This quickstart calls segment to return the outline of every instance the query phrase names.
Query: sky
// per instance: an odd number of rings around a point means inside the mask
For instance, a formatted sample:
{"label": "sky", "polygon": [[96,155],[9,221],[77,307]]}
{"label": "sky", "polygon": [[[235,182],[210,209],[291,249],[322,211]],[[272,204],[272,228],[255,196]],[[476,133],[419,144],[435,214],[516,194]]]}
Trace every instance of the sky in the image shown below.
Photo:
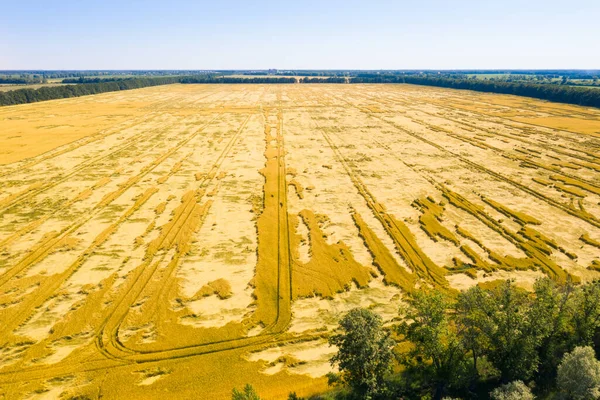
{"label": "sky", "polygon": [[28,1],[0,0],[0,70],[15,69],[360,69],[600,69],[600,0],[587,0],[572,2],[548,0],[508,0],[502,1],[450,0],[292,1],[259,0],[233,1],[174,0]]}

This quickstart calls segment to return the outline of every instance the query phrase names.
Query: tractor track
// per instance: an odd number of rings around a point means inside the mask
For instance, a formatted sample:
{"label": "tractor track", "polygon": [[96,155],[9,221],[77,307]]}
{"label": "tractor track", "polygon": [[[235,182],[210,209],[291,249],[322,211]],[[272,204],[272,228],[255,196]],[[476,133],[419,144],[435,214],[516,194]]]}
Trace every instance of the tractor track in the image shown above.
{"label": "tractor track", "polygon": [[[285,336],[284,332],[288,325],[291,317],[291,244],[289,234],[289,221],[286,208],[282,206],[287,204],[287,189],[284,142],[283,135],[283,121],[281,116],[278,112],[277,130],[277,162],[278,166],[277,181],[277,204],[281,205],[277,208],[278,222],[278,241],[277,286],[278,300],[276,305],[277,311],[275,320],[264,328],[262,332],[256,336],[250,337],[245,337],[153,351],[148,351],[130,348],[121,343],[118,337],[119,326],[123,321],[130,306],[135,301],[154,274],[162,259],[154,263],[150,268],[145,276],[143,285],[132,295],[126,306],[123,306],[124,296],[116,307],[123,307],[125,312],[113,322],[109,321],[112,317],[106,318],[102,327],[96,335],[96,345],[99,351],[108,358],[116,360],[140,363],[193,356],[250,347],[285,339],[278,339],[281,335]],[[248,118],[220,156],[220,161],[213,166],[215,173],[237,140]],[[168,277],[177,265],[179,256],[177,252],[169,264]],[[145,267],[134,282],[134,286],[146,270]],[[288,289],[282,288],[282,280],[287,283]]]}
{"label": "tractor track", "polygon": [[[118,145],[116,149],[110,149],[109,152],[87,160],[74,167],[64,175],[59,175],[55,178],[46,178],[46,184],[42,183],[41,187],[31,187],[18,193],[18,196],[10,198],[10,202],[6,199],[0,199],[0,216],[9,209],[17,205],[28,198],[32,198],[40,194],[65,182],[74,176],[86,169],[92,167],[98,163],[115,156],[137,145],[145,139],[155,138],[165,133],[169,125],[166,121],[164,126],[139,133],[131,137],[127,138],[126,142]],[[65,149],[64,153],[75,150],[93,142],[92,141],[78,144],[73,148]],[[124,129],[128,129],[141,123],[136,122],[109,135],[118,134]],[[95,141],[99,140],[107,136],[105,132],[101,133],[92,136],[99,136]],[[48,159],[54,158],[64,152],[58,154],[48,155]],[[1,179],[15,172],[9,172],[0,176]],[[148,119],[142,119],[146,116],[138,118],[144,123],[148,122]],[[161,114],[152,117],[149,121],[161,117]],[[25,167],[17,167],[21,170]],[[210,94],[203,97],[208,97]]]}
{"label": "tractor track", "polygon": [[600,220],[591,215],[587,218],[581,215],[581,213],[555,200],[549,198],[523,184],[517,182],[470,160],[430,140],[425,138],[418,134],[404,128],[393,122],[387,120],[382,117],[368,113],[359,107],[348,101],[343,98],[338,98],[364,114],[368,114],[390,126],[394,127],[397,130],[415,138],[443,152],[448,154],[474,169],[487,174],[499,180],[509,184],[573,216],[596,227],[600,228]]}
{"label": "tractor track", "polygon": [[[53,237],[46,240],[34,251],[21,260],[21,261],[4,273],[0,278],[0,287],[6,284],[9,280],[17,275],[49,254],[57,243],[63,238],[67,236],[92,219],[105,207],[111,203],[141,180],[146,175],[188,143],[215,120],[220,117],[220,113],[214,117],[210,121],[188,137],[180,141],[177,145],[166,152],[153,162],[147,165],[136,176],[131,178],[116,191],[103,199],[94,209],[75,224],[71,225]],[[38,297],[34,295],[34,299],[30,300],[24,304],[19,304],[18,309],[25,309],[10,316],[10,322],[0,327],[0,337],[11,331],[25,321],[25,317],[33,310],[45,302],[52,292],[48,291],[47,287],[57,288],[80,267],[80,262],[76,265],[72,264],[67,270],[61,274],[61,279],[58,284],[52,279],[44,284],[38,289],[34,293],[41,291],[42,296]],[[118,221],[122,222],[132,214],[135,210],[129,209]],[[116,230],[117,226],[111,227],[113,228],[111,233],[107,235],[102,242],[107,239],[110,234]],[[100,243],[93,242],[92,246],[97,247]],[[23,307],[26,303],[27,307]]]}

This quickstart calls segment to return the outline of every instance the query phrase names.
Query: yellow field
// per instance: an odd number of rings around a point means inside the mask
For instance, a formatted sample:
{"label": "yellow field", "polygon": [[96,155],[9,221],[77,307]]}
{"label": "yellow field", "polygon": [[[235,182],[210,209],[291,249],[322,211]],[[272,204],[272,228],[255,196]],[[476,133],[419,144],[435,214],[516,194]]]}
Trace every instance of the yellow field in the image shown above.
{"label": "yellow field", "polygon": [[42,84],[17,85],[9,84],[0,84],[0,92],[2,92],[23,89],[38,89],[42,87],[52,87],[56,86],[69,85],[67,84],[63,84],[59,82],[53,82],[51,79],[50,82]]}
{"label": "yellow field", "polygon": [[513,278],[526,289],[545,274],[558,281],[600,279],[600,111],[515,97],[404,85],[172,85],[0,108],[0,399],[68,398],[79,395],[95,398],[229,399],[232,388],[251,383],[265,399],[284,399],[291,390],[303,396],[325,390],[328,359],[335,351],[325,340],[344,312],[357,306],[371,307],[388,321],[395,317],[404,294],[428,285],[450,293],[484,282]]}

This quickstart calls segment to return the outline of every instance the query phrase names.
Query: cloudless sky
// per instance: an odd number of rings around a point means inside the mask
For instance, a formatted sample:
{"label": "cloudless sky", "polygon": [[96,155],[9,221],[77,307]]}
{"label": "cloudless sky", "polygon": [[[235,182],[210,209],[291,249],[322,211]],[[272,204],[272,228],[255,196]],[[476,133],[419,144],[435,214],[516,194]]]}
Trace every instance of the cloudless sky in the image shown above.
{"label": "cloudless sky", "polygon": [[523,68],[552,69],[557,68],[600,69],[600,0],[567,1],[541,0],[479,1],[475,0],[353,1],[326,0],[316,1],[235,0],[227,1],[161,0],[87,0],[27,1],[0,0],[0,69],[379,69],[518,69]]}

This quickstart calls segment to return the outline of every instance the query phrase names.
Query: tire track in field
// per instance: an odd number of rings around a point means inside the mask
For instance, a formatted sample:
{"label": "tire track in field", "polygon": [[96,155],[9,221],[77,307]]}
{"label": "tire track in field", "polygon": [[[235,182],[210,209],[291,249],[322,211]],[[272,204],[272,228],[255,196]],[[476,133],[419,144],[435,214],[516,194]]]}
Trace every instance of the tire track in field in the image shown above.
{"label": "tire track in field", "polygon": [[79,148],[100,140],[108,136],[116,134],[124,130],[129,129],[142,123],[146,123],[159,117],[159,115],[152,116],[150,119],[145,115],[136,119],[135,122],[130,123],[123,127],[119,126],[115,127],[111,127],[91,135],[66,144],[57,148],[55,148],[36,156],[29,162],[25,159],[26,164],[20,165],[12,170],[0,174],[0,178],[4,178],[11,175],[22,172],[24,170],[35,166],[43,162],[48,160],[78,149]]}
{"label": "tire track in field", "polygon": [[[37,228],[44,222],[55,215],[66,209],[79,200],[84,191],[58,208],[53,210],[50,214],[46,214],[35,221],[31,222],[16,232],[4,239],[0,241],[0,249],[13,241]],[[19,196],[26,195],[29,189],[10,196],[6,203],[10,203],[10,202]],[[164,129],[161,132],[154,137],[160,136],[166,132],[164,128],[158,128],[150,132],[158,131],[159,129]],[[120,151],[106,155],[104,158],[113,156],[119,152],[127,149],[120,149]],[[155,143],[145,150],[154,148],[160,144]],[[34,184],[37,189],[43,184],[41,182]],[[99,183],[97,183],[91,188],[93,189],[99,187]],[[0,200],[0,209],[5,203],[4,201]],[[91,165],[87,165],[87,167],[91,167],[95,164],[91,163]],[[210,96],[210,94],[203,97],[204,98]],[[68,177],[63,180],[66,181]],[[109,179],[106,177],[102,179]]]}
{"label": "tire track in field", "polygon": [[[118,332],[121,324],[126,317],[131,306],[137,299],[155,273],[158,267],[167,255],[166,251],[159,259],[155,260],[156,253],[168,244],[167,248],[171,248],[173,243],[168,243],[169,239],[176,237],[187,227],[187,222],[197,210],[196,206],[201,202],[205,194],[204,187],[213,181],[222,163],[240,137],[251,116],[248,116],[237,131],[232,137],[214,163],[208,173],[200,183],[195,191],[191,191],[186,194],[187,198],[179,207],[183,211],[175,215],[172,221],[167,224],[169,229],[161,234],[158,241],[150,244],[142,264],[136,268],[139,272],[130,285],[129,289],[116,301],[116,305],[103,322],[97,334],[97,341],[101,340],[102,344],[98,348],[107,349],[107,344],[120,351],[133,352],[121,343],[118,337]],[[167,280],[164,285],[169,285],[171,274],[178,265],[181,257],[185,250],[178,248],[168,264],[166,272]],[[210,201],[202,207],[200,225],[203,221],[210,206]],[[104,336],[109,338],[108,342],[104,343]],[[180,219],[184,221],[179,224]]]}
{"label": "tire track in field", "polygon": [[396,248],[401,256],[414,273],[415,273],[421,278],[435,285],[439,288],[446,290],[450,290],[448,282],[445,277],[446,273],[445,269],[438,266],[424,253],[416,243],[414,237],[403,223],[387,213],[384,206],[378,202],[349,164],[347,160],[323,128],[311,117],[312,120],[334,153],[336,159],[342,166],[354,185],[358,192],[364,199],[367,205],[381,224],[395,244]]}
{"label": "tire track in field", "polygon": [[[410,100],[402,99],[405,101],[416,103],[433,105],[447,110],[454,111],[458,110],[478,116],[484,121],[492,118],[509,121],[513,124],[508,124],[502,123],[503,125],[518,129],[522,129],[517,124],[552,130],[557,129],[564,132],[579,136],[579,135],[590,136],[594,138],[600,137],[596,134],[592,134],[572,131],[561,128],[555,128],[530,122],[526,122],[514,120],[508,117],[491,114],[487,114],[483,112],[461,107],[464,102],[456,101],[457,95],[448,95],[449,99],[454,99],[453,107],[449,107],[439,100],[431,99],[426,101],[422,100],[417,100],[413,95]],[[475,102],[485,105],[489,105],[496,108],[502,108],[535,113],[539,111],[529,108],[522,108],[487,102],[482,101],[478,98]],[[562,113],[556,113],[555,109],[551,107],[552,103],[548,102],[546,105],[546,111],[541,111],[552,116],[559,117],[571,116],[574,114]],[[593,116],[595,121],[599,121],[596,114],[579,114],[580,118],[589,119],[585,117]],[[453,91],[453,89],[443,88],[436,88],[448,91]],[[548,108],[552,109],[555,112],[548,112]],[[539,131],[547,135],[551,133]],[[577,107],[576,105],[568,105],[566,106]],[[570,137],[568,140],[573,141]]]}
{"label": "tire track in field", "polygon": [[[210,344],[206,344],[195,346],[188,346],[178,349],[147,353],[140,353],[127,356],[119,359],[120,364],[106,365],[98,367],[94,366],[102,361],[92,361],[82,360],[83,365],[94,364],[88,370],[98,370],[116,367],[124,362],[147,363],[167,359],[174,359],[243,348],[249,350],[263,348],[266,343],[272,344],[285,343],[292,339],[297,341],[298,337],[291,337],[283,332],[287,327],[290,316],[289,309],[291,302],[291,276],[289,256],[278,254],[277,270],[283,272],[282,276],[278,277],[277,317],[273,324],[267,327],[257,336],[231,340]],[[277,194],[275,205],[278,222],[278,242],[282,248],[289,247],[289,228],[286,205],[287,187],[285,168],[283,137],[281,132],[283,128],[283,121],[281,113],[278,113],[279,134],[277,136],[277,154],[275,158],[277,169]],[[51,365],[47,367],[33,368],[29,371],[39,377],[48,376],[54,376],[65,373],[64,367]],[[71,365],[70,371],[81,371],[79,367]],[[18,371],[31,380],[31,375],[24,371]],[[282,299],[285,304],[278,304]],[[112,358],[109,354],[105,354],[108,358]],[[6,374],[0,372],[0,377]],[[301,338],[313,337],[309,335]],[[287,255],[291,254],[288,248]],[[103,362],[112,362],[107,360]]]}
{"label": "tire track in field", "polygon": [[[132,363],[148,363],[168,359],[175,359],[243,348],[247,351],[264,348],[264,344],[283,344],[293,340],[298,340],[298,336],[290,336],[283,332],[288,325],[290,316],[289,309],[291,302],[291,286],[285,289],[291,280],[289,257],[279,253],[277,265],[271,265],[284,273],[278,279],[277,310],[278,316],[271,326],[267,327],[257,336],[241,338],[207,345],[189,346],[182,348],[144,354],[139,353],[116,359],[109,354],[103,354],[109,358],[100,360],[91,360],[83,353],[76,354],[75,359],[71,358],[69,364],[60,364],[28,368],[17,371],[0,372],[0,381],[7,379],[11,381],[19,380],[21,376],[27,380],[61,376],[75,372],[104,370]],[[287,186],[285,168],[283,137],[282,133],[283,125],[282,113],[278,113],[278,122],[279,132],[277,136],[277,151],[273,161],[277,167],[277,178],[276,182],[277,194],[274,200],[275,207],[270,207],[270,212],[276,213],[278,221],[278,242],[282,248],[289,246],[289,231],[281,226],[288,227],[286,206]],[[304,335],[300,338],[320,337],[321,333],[315,336]],[[78,360],[82,363],[77,365],[73,360]],[[278,304],[281,298],[284,304]],[[274,228],[270,224],[269,229]]]}
{"label": "tire track in field", "polygon": [[59,232],[45,238],[27,255],[23,258],[14,266],[0,276],[0,288],[10,279],[29,266],[40,260],[49,254],[57,243],[69,234],[73,232],[96,216],[102,210],[130,188],[137,183],[146,175],[155,169],[155,168],[194,138],[220,116],[220,113],[188,137],[179,142],[176,146],[170,149],[166,152],[150,163],[143,167],[137,175],[130,178],[125,182],[119,185],[119,189],[114,192],[108,194],[95,206],[76,222],[64,228]]}
{"label": "tire track in field", "polygon": [[132,147],[138,145],[143,138],[149,139],[157,137],[165,133],[165,126],[151,130],[149,135],[148,132],[141,133],[133,137],[129,140],[108,153],[100,155],[79,165],[68,173],[58,178],[48,178],[45,183],[31,187],[23,191],[18,193],[18,195],[6,202],[0,200],[0,215],[2,215],[12,208],[18,205],[22,202],[32,198],[67,181],[81,172],[86,169],[92,167],[96,164],[127,150]]}
{"label": "tire track in field", "polygon": [[[450,112],[457,111],[452,108],[435,102],[413,101],[410,103],[404,98],[400,99],[395,96],[390,96],[401,104],[406,108],[418,112],[435,117],[445,119],[467,127],[493,135],[506,137],[513,140],[522,142],[532,146],[538,147],[560,154],[566,155],[587,162],[594,163],[600,167],[596,158],[585,158],[592,155],[587,150],[581,149],[581,143],[568,136],[563,137],[563,139],[577,146],[571,150],[585,154],[585,156],[575,154],[553,147],[527,140],[520,136],[515,134],[507,134],[495,131],[454,118],[445,115],[441,116],[434,113],[412,107],[410,104],[418,103],[428,105],[433,105]],[[504,126],[508,131],[519,130],[523,129],[513,124],[507,124],[503,123],[504,117],[495,116],[493,117],[501,121],[491,121]],[[539,129],[537,132],[546,136],[553,135],[553,133],[549,133]],[[472,111],[466,110],[471,114],[482,118],[482,114]],[[422,124],[422,121],[406,116],[418,123]],[[535,126],[547,129],[552,129],[544,126]],[[479,119],[485,122],[490,121],[480,118]],[[565,131],[572,134],[579,134],[574,132]]]}
{"label": "tire track in field", "polygon": [[[19,172],[27,168],[30,168],[47,160],[77,149],[85,145],[92,143],[110,135],[117,134],[121,131],[125,130],[144,122],[155,119],[161,114],[148,117],[148,113],[135,118],[133,122],[125,121],[118,126],[109,127],[101,131],[58,147],[47,151],[36,156],[15,162],[15,164],[26,163],[23,165],[19,165],[15,168],[9,171],[0,173],[0,178]],[[171,104],[170,99],[163,99],[143,108],[148,110],[150,114]],[[170,98],[178,96],[174,95]],[[92,140],[86,140],[94,138]]]}
{"label": "tire track in field", "polygon": [[[34,186],[29,188],[24,191],[18,193],[18,196],[9,196],[10,199],[4,199],[0,200],[0,216],[9,208],[18,204],[26,198],[31,198],[66,181],[85,169],[90,167],[108,158],[110,158],[142,142],[144,137],[148,140],[159,136],[165,133],[169,123],[165,121],[164,126],[149,131],[145,131],[127,139],[125,143],[120,143],[116,149],[110,149],[107,154],[102,154],[92,159],[87,160],[71,169],[66,175],[57,175],[60,177],[58,180],[53,178],[47,179],[47,183],[40,186]],[[123,129],[128,129],[132,127],[141,124],[137,122]],[[85,143],[77,147],[68,151],[71,151],[90,143]],[[211,96],[215,93],[210,93],[198,100]],[[152,120],[159,118],[162,114],[152,117]],[[106,136],[103,134],[98,140]],[[143,123],[148,122],[145,119]],[[48,158],[53,158],[56,156],[52,156]],[[0,178],[2,178],[6,175],[2,175]],[[29,192],[35,192],[30,195]],[[117,134],[121,131],[113,133]],[[152,135],[157,132],[157,135]]]}
{"label": "tire track in field", "polygon": [[[188,137],[182,140],[174,147],[146,166],[136,175],[123,184],[117,191],[105,196],[91,212],[74,225],[66,228],[58,234],[45,239],[36,249],[0,277],[0,288],[19,273],[35,263],[46,257],[61,240],[92,219],[104,208],[118,198],[150,172],[197,136],[201,132],[221,115],[214,116],[210,121]],[[43,304],[53,293],[45,288],[49,286],[56,289],[62,284],[62,280],[57,284],[52,278],[39,288],[32,294],[33,299],[18,305],[17,312],[12,313],[6,324],[0,326],[0,337],[5,336],[25,321],[26,317],[33,310]],[[71,265],[66,272],[60,275],[61,279],[65,279],[71,276],[79,266]],[[123,222],[130,214],[124,219],[119,219],[119,224]],[[96,238],[93,243],[97,247]],[[100,242],[107,240],[108,236]],[[36,296],[39,292],[42,296]],[[111,232],[115,231],[117,226]]]}
{"label": "tire track in field", "polygon": [[[419,176],[427,181],[456,207],[462,209],[472,215],[518,248],[527,255],[526,259],[534,261],[529,265],[540,269],[552,278],[560,282],[565,282],[567,279],[567,272],[547,257],[547,255],[536,246],[531,244],[536,241],[524,234],[513,232],[505,227],[481,209],[472,206],[470,202],[463,197],[449,189],[444,185],[428,174],[417,170],[412,166],[408,164],[392,150],[388,144],[381,142],[373,137],[369,138],[379,147],[388,152],[391,157],[396,159]],[[487,253],[489,258],[495,261],[494,269],[503,269],[509,271],[516,269],[512,262],[515,260],[508,257],[502,257],[496,254],[492,255],[490,250],[480,245],[481,248]],[[344,142],[343,138],[338,134],[338,138]],[[475,267],[481,269],[481,266],[477,264]]]}
{"label": "tire track in field", "polygon": [[[443,127],[431,124],[416,118],[406,116],[411,120],[422,126],[428,127],[432,131],[440,131],[451,137],[473,146],[480,147],[482,146],[493,151],[502,157],[512,159],[516,161],[525,162],[554,173],[558,173],[575,180],[600,189],[595,183],[588,180],[561,170],[560,168],[554,168],[543,163],[539,163],[515,154],[508,155],[509,151],[500,149],[483,141],[479,141],[474,138],[470,138],[462,134],[455,133]],[[596,163],[592,160],[589,160],[583,157],[559,150],[553,147],[533,142],[520,138],[476,126],[466,123],[462,123],[462,125],[469,126],[475,130],[487,133],[493,135],[506,137],[518,142],[518,141],[552,152],[569,156],[590,163]],[[435,114],[420,110],[415,109],[409,106],[404,106],[414,111],[418,111],[428,115],[441,118],[461,124],[461,120],[455,120],[445,116],[443,117],[436,116]],[[600,163],[596,166],[600,171]],[[585,165],[577,164],[585,168]]]}
{"label": "tire track in field", "polygon": [[[430,140],[425,138],[420,135],[402,127],[395,123],[373,114],[369,114],[373,117],[396,129],[397,130],[413,137],[443,152],[448,154],[475,169],[479,171],[487,174],[499,180],[507,183],[551,205],[596,227],[600,227],[600,220],[594,216],[586,212],[570,208],[561,203],[546,196],[524,185],[493,171],[462,156]],[[343,98],[337,98],[363,113],[367,114],[364,110]]]}
{"label": "tire track in field", "polygon": [[[270,336],[266,338],[258,338],[251,341],[254,343],[263,342],[267,340],[270,340]],[[249,345],[250,344],[245,342],[244,346],[245,345]],[[195,353],[198,351],[194,351]]]}
{"label": "tire track in field", "polygon": [[[484,117],[493,118],[497,118],[509,121],[515,124],[521,124],[531,126],[538,128],[555,129],[544,125],[536,124],[532,122],[526,122],[522,121],[514,120],[509,117],[499,116],[491,114],[487,114],[480,111],[475,111],[464,108],[457,106],[456,108],[460,110],[470,112],[477,115]],[[562,131],[577,135],[589,136],[593,138],[600,138],[600,135],[596,133],[588,133],[571,131],[567,129],[559,128],[555,128]],[[543,111],[544,113],[549,114],[555,117],[563,117],[572,116],[569,114],[556,114],[551,112]],[[431,101],[431,104],[444,108],[448,108],[435,101]],[[478,100],[478,102],[482,104],[486,104],[498,107],[499,105],[497,104],[482,102]],[[530,109],[520,109],[529,112],[533,111]],[[595,117],[594,119],[595,121],[600,122]],[[508,126],[517,127],[514,125],[510,125]],[[511,107],[505,106],[503,106],[509,108]]]}
{"label": "tire track in field", "polygon": [[[203,190],[214,180],[213,178],[217,176],[222,164],[228,156],[240,137],[243,130],[252,116],[251,112],[234,136],[228,143],[208,172],[203,174],[201,181],[198,185],[198,191]],[[175,281],[172,277],[174,267],[167,271],[167,282],[159,288],[159,292],[157,295],[158,300],[157,303],[158,304],[164,293],[168,293]],[[264,92],[259,95],[259,99],[250,108],[257,107],[257,111],[261,110],[257,106],[264,94]],[[202,213],[204,218],[209,211],[206,210],[206,213]],[[199,226],[203,225],[204,219],[203,218]],[[202,196],[204,196],[205,192],[202,192]],[[153,315],[158,310],[154,310]]]}
{"label": "tire track in field", "polygon": [[[268,167],[269,159],[277,165],[277,180],[268,185],[271,176],[266,176],[265,189],[270,185],[277,184],[277,196],[275,206],[269,209],[275,208],[278,222],[277,235],[278,249],[277,276],[276,319],[257,336],[226,340],[157,351],[134,351],[126,348],[119,342],[118,337],[114,332],[109,336],[112,349],[108,346],[105,348],[101,332],[97,336],[96,345],[105,356],[117,360],[127,360],[138,363],[151,362],[167,359],[173,359],[217,352],[254,346],[278,340],[288,326],[291,316],[291,257],[287,211],[287,189],[282,129],[283,125],[281,109],[278,114],[277,131],[277,148],[276,155],[268,156],[269,149],[274,150],[269,143],[271,137],[267,136],[267,149],[265,153]],[[268,191],[265,191],[265,198],[269,198]],[[263,213],[268,212],[266,203]],[[114,352],[115,348],[122,351],[120,353]]]}

